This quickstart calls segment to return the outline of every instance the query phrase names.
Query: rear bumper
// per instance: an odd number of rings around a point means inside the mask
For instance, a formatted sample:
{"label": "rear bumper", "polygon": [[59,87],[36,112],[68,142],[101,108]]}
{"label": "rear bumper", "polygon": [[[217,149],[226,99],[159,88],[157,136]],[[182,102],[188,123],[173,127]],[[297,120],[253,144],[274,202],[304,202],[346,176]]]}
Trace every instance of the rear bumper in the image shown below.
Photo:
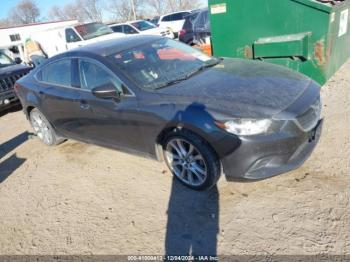
{"label": "rear bumper", "polygon": [[222,162],[227,181],[248,181],[259,180],[275,176],[295,169],[299,167],[308,159],[318,142],[322,131],[323,120],[320,120],[314,129],[309,132],[283,132],[267,136],[258,136],[251,138],[241,138],[241,145],[231,154],[223,158]]}
{"label": "rear bumper", "polygon": [[19,99],[18,98],[13,90],[8,90],[10,91],[1,92],[0,95],[0,108],[2,109],[10,106],[14,104],[18,104],[19,103]]}

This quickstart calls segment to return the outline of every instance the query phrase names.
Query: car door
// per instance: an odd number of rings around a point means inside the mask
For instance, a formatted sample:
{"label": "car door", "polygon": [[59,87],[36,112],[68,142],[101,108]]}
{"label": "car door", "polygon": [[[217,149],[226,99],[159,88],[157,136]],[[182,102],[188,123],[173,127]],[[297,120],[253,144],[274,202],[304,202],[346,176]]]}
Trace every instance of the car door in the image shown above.
{"label": "car door", "polygon": [[81,107],[79,99],[80,93],[81,91],[79,87],[79,79],[74,71],[75,66],[78,62],[77,59],[65,58],[53,62],[44,66],[35,76],[38,82],[38,95],[40,98],[40,109],[53,126],[58,133],[69,138],[74,138],[78,136],[79,130],[79,120],[81,113]]}
{"label": "car door", "polygon": [[[80,118],[80,135],[86,140],[107,146],[135,150],[140,151],[144,151],[144,145],[139,125],[140,121],[137,98],[121,81],[115,74],[104,65],[96,60],[82,57],[79,61],[80,81],[82,90],[80,98],[80,102],[83,108],[83,112]],[[105,99],[94,96],[91,90],[95,88],[107,84],[112,84],[121,95],[121,99],[118,101],[114,99]]]}

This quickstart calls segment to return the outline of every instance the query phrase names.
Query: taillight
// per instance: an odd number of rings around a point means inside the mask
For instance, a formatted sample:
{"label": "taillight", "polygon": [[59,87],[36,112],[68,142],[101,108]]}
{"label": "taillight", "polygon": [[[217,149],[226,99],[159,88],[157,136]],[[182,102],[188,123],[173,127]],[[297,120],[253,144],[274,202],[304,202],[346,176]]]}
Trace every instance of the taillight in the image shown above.
{"label": "taillight", "polygon": [[183,29],[179,32],[179,36],[182,36],[186,34],[186,30],[184,29]]}

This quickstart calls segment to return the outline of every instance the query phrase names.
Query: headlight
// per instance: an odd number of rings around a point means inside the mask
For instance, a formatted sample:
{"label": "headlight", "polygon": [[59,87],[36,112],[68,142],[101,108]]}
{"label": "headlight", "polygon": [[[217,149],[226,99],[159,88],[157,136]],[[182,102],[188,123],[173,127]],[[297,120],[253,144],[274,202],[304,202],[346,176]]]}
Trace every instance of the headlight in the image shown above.
{"label": "headlight", "polygon": [[269,128],[272,124],[272,120],[268,119],[259,120],[249,119],[234,119],[224,122],[216,122],[219,127],[224,129],[228,132],[237,135],[247,136],[252,135],[256,135],[264,133],[268,133]]}

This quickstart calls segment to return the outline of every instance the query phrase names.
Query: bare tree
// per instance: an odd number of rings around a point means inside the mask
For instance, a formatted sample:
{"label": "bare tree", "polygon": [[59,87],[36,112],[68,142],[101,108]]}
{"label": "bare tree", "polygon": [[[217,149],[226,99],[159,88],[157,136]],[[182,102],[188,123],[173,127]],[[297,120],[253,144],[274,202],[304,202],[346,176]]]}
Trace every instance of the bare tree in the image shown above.
{"label": "bare tree", "polygon": [[108,6],[108,10],[119,20],[132,20],[133,15],[132,12],[129,2],[129,0],[110,0]]}
{"label": "bare tree", "polygon": [[143,17],[144,13],[145,4],[145,0],[109,0],[108,5],[108,11],[112,13],[118,20],[132,20]]}
{"label": "bare tree", "polygon": [[178,11],[185,10],[196,9],[200,7],[201,5],[199,0],[168,0],[169,7],[169,11],[173,12]]}
{"label": "bare tree", "polygon": [[186,10],[197,9],[201,7],[204,2],[203,0],[146,0],[147,2],[148,7],[152,10],[158,15],[162,15],[171,12],[181,11]]}
{"label": "bare tree", "polygon": [[61,7],[54,5],[56,6],[52,6],[48,13],[49,20],[64,20],[66,19],[66,15]]}
{"label": "bare tree", "polygon": [[83,20],[83,18],[76,3],[70,3],[68,5],[67,3],[64,7],[54,6],[50,9],[48,17],[49,17],[49,20],[68,20],[70,19]]}
{"label": "bare tree", "polygon": [[169,5],[167,1],[161,0],[148,0],[148,5],[155,11],[157,15],[161,15],[167,13],[169,9]]}
{"label": "bare tree", "polygon": [[9,26],[10,24],[11,23],[7,20],[9,19],[0,19],[0,28]]}
{"label": "bare tree", "polygon": [[40,11],[39,8],[34,0],[21,0],[15,7],[11,9],[9,14],[9,18],[12,24],[25,24],[37,22],[38,19],[40,15]]}
{"label": "bare tree", "polygon": [[82,16],[80,11],[79,10],[79,6],[75,3],[67,3],[63,8],[63,12],[65,16],[65,20],[71,19],[75,19],[81,21],[85,20],[84,19]]}
{"label": "bare tree", "polygon": [[52,20],[61,20],[76,19],[80,21],[102,21],[102,9],[101,5],[100,0],[75,0],[74,2],[67,4],[63,7],[55,6],[52,7],[49,12],[49,18]]}
{"label": "bare tree", "polygon": [[81,17],[82,17],[84,21],[100,21],[101,23],[103,16],[102,18],[102,13],[101,0],[76,0],[77,7],[80,8],[77,10],[81,10]]}

